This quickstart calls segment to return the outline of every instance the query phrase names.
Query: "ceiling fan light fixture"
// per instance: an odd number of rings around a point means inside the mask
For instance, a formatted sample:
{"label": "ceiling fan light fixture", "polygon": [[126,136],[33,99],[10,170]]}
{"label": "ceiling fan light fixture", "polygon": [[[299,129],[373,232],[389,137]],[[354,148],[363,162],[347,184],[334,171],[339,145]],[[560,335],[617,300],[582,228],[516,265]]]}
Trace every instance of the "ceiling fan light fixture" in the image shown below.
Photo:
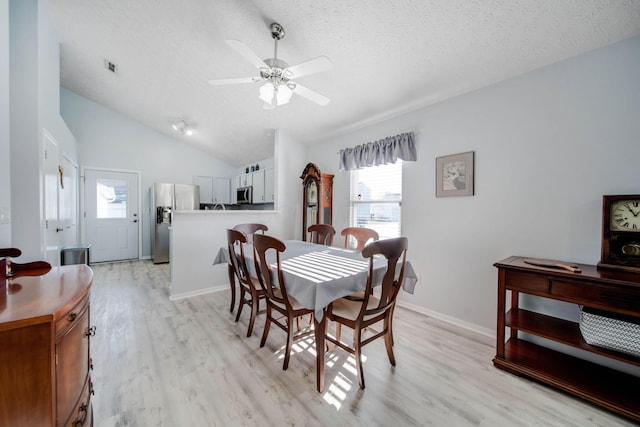
{"label": "ceiling fan light fixture", "polygon": [[266,83],[260,87],[259,92],[259,98],[263,101],[268,104],[272,104],[272,102],[274,97],[275,89],[271,82]]}
{"label": "ceiling fan light fixture", "polygon": [[281,85],[276,88],[276,96],[277,104],[278,106],[286,104],[290,101],[291,98],[293,93],[291,89],[286,85]]}
{"label": "ceiling fan light fixture", "polygon": [[281,106],[288,103],[291,99],[293,92],[289,86],[285,84],[278,85],[272,82],[268,82],[259,88],[260,93],[259,98],[270,106],[269,107],[265,106],[265,109],[273,109],[276,106]]}

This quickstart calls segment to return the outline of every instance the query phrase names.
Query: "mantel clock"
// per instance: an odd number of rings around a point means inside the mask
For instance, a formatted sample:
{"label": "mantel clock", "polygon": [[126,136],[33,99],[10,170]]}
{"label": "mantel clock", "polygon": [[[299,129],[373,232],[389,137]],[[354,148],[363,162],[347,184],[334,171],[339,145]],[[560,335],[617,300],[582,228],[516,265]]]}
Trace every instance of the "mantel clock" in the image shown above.
{"label": "mantel clock", "polygon": [[640,272],[640,195],[604,195],[603,202],[601,260],[598,264],[598,268],[609,268],[636,272]]}

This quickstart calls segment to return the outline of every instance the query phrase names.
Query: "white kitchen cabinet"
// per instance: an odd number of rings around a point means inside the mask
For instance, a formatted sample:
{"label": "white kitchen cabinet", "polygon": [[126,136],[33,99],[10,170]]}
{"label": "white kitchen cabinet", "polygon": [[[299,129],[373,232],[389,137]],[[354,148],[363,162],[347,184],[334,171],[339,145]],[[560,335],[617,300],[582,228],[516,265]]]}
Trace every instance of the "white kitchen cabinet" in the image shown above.
{"label": "white kitchen cabinet", "polygon": [[273,169],[268,169],[264,171],[264,185],[265,203],[275,203],[275,178]]}
{"label": "white kitchen cabinet", "polygon": [[260,170],[252,173],[253,191],[253,204],[273,203],[275,198],[274,195],[274,172],[272,168],[267,170]]}
{"label": "white kitchen cabinet", "polygon": [[246,174],[241,174],[239,177],[240,180],[239,187],[243,187],[252,186],[253,184],[253,173],[244,173]]}
{"label": "white kitchen cabinet", "polygon": [[213,177],[209,176],[194,176],[193,179],[194,185],[199,186],[200,190],[200,203],[205,203],[209,204],[214,203]]}
{"label": "white kitchen cabinet", "polygon": [[231,179],[229,178],[215,177],[215,185],[214,202],[216,203],[229,204],[231,200],[230,193],[231,183]]}
{"label": "white kitchen cabinet", "polygon": [[264,171],[260,170],[252,173],[253,191],[253,204],[260,204],[265,203],[265,184],[264,175],[265,177]]}

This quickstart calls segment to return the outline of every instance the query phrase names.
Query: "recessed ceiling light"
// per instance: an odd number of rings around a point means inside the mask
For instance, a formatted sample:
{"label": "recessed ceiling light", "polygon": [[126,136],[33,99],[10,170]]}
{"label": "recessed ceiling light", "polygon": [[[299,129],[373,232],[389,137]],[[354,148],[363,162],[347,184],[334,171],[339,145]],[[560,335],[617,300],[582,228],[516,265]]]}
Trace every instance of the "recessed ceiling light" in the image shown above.
{"label": "recessed ceiling light", "polygon": [[193,130],[192,126],[182,119],[181,119],[176,122],[172,124],[172,128],[176,131],[181,135],[185,135],[189,136],[193,135]]}

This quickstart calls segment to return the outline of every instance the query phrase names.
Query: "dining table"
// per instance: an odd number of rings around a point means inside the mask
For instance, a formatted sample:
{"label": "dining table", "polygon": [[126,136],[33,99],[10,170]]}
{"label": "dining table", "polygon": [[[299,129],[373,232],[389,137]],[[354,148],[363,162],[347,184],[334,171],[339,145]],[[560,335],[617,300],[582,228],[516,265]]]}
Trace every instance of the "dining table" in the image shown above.
{"label": "dining table", "polygon": [[[369,259],[362,256],[362,252],[331,246],[327,246],[299,240],[284,240],[286,248],[281,254],[281,265],[287,293],[293,297],[303,306],[314,311],[314,329],[316,353],[317,391],[322,392],[324,388],[324,353],[326,326],[325,310],[333,301],[351,294],[365,290],[369,267]],[[410,262],[406,261],[402,290],[412,294],[418,279]],[[383,255],[374,255],[373,284],[380,284],[387,267],[387,262]],[[244,250],[247,265],[250,274],[255,275],[254,252],[251,243],[246,243]],[[231,264],[228,248],[224,245],[218,252],[213,264]],[[275,251],[270,251],[268,261],[275,267]],[[230,280],[234,280],[233,274],[229,273]]]}

